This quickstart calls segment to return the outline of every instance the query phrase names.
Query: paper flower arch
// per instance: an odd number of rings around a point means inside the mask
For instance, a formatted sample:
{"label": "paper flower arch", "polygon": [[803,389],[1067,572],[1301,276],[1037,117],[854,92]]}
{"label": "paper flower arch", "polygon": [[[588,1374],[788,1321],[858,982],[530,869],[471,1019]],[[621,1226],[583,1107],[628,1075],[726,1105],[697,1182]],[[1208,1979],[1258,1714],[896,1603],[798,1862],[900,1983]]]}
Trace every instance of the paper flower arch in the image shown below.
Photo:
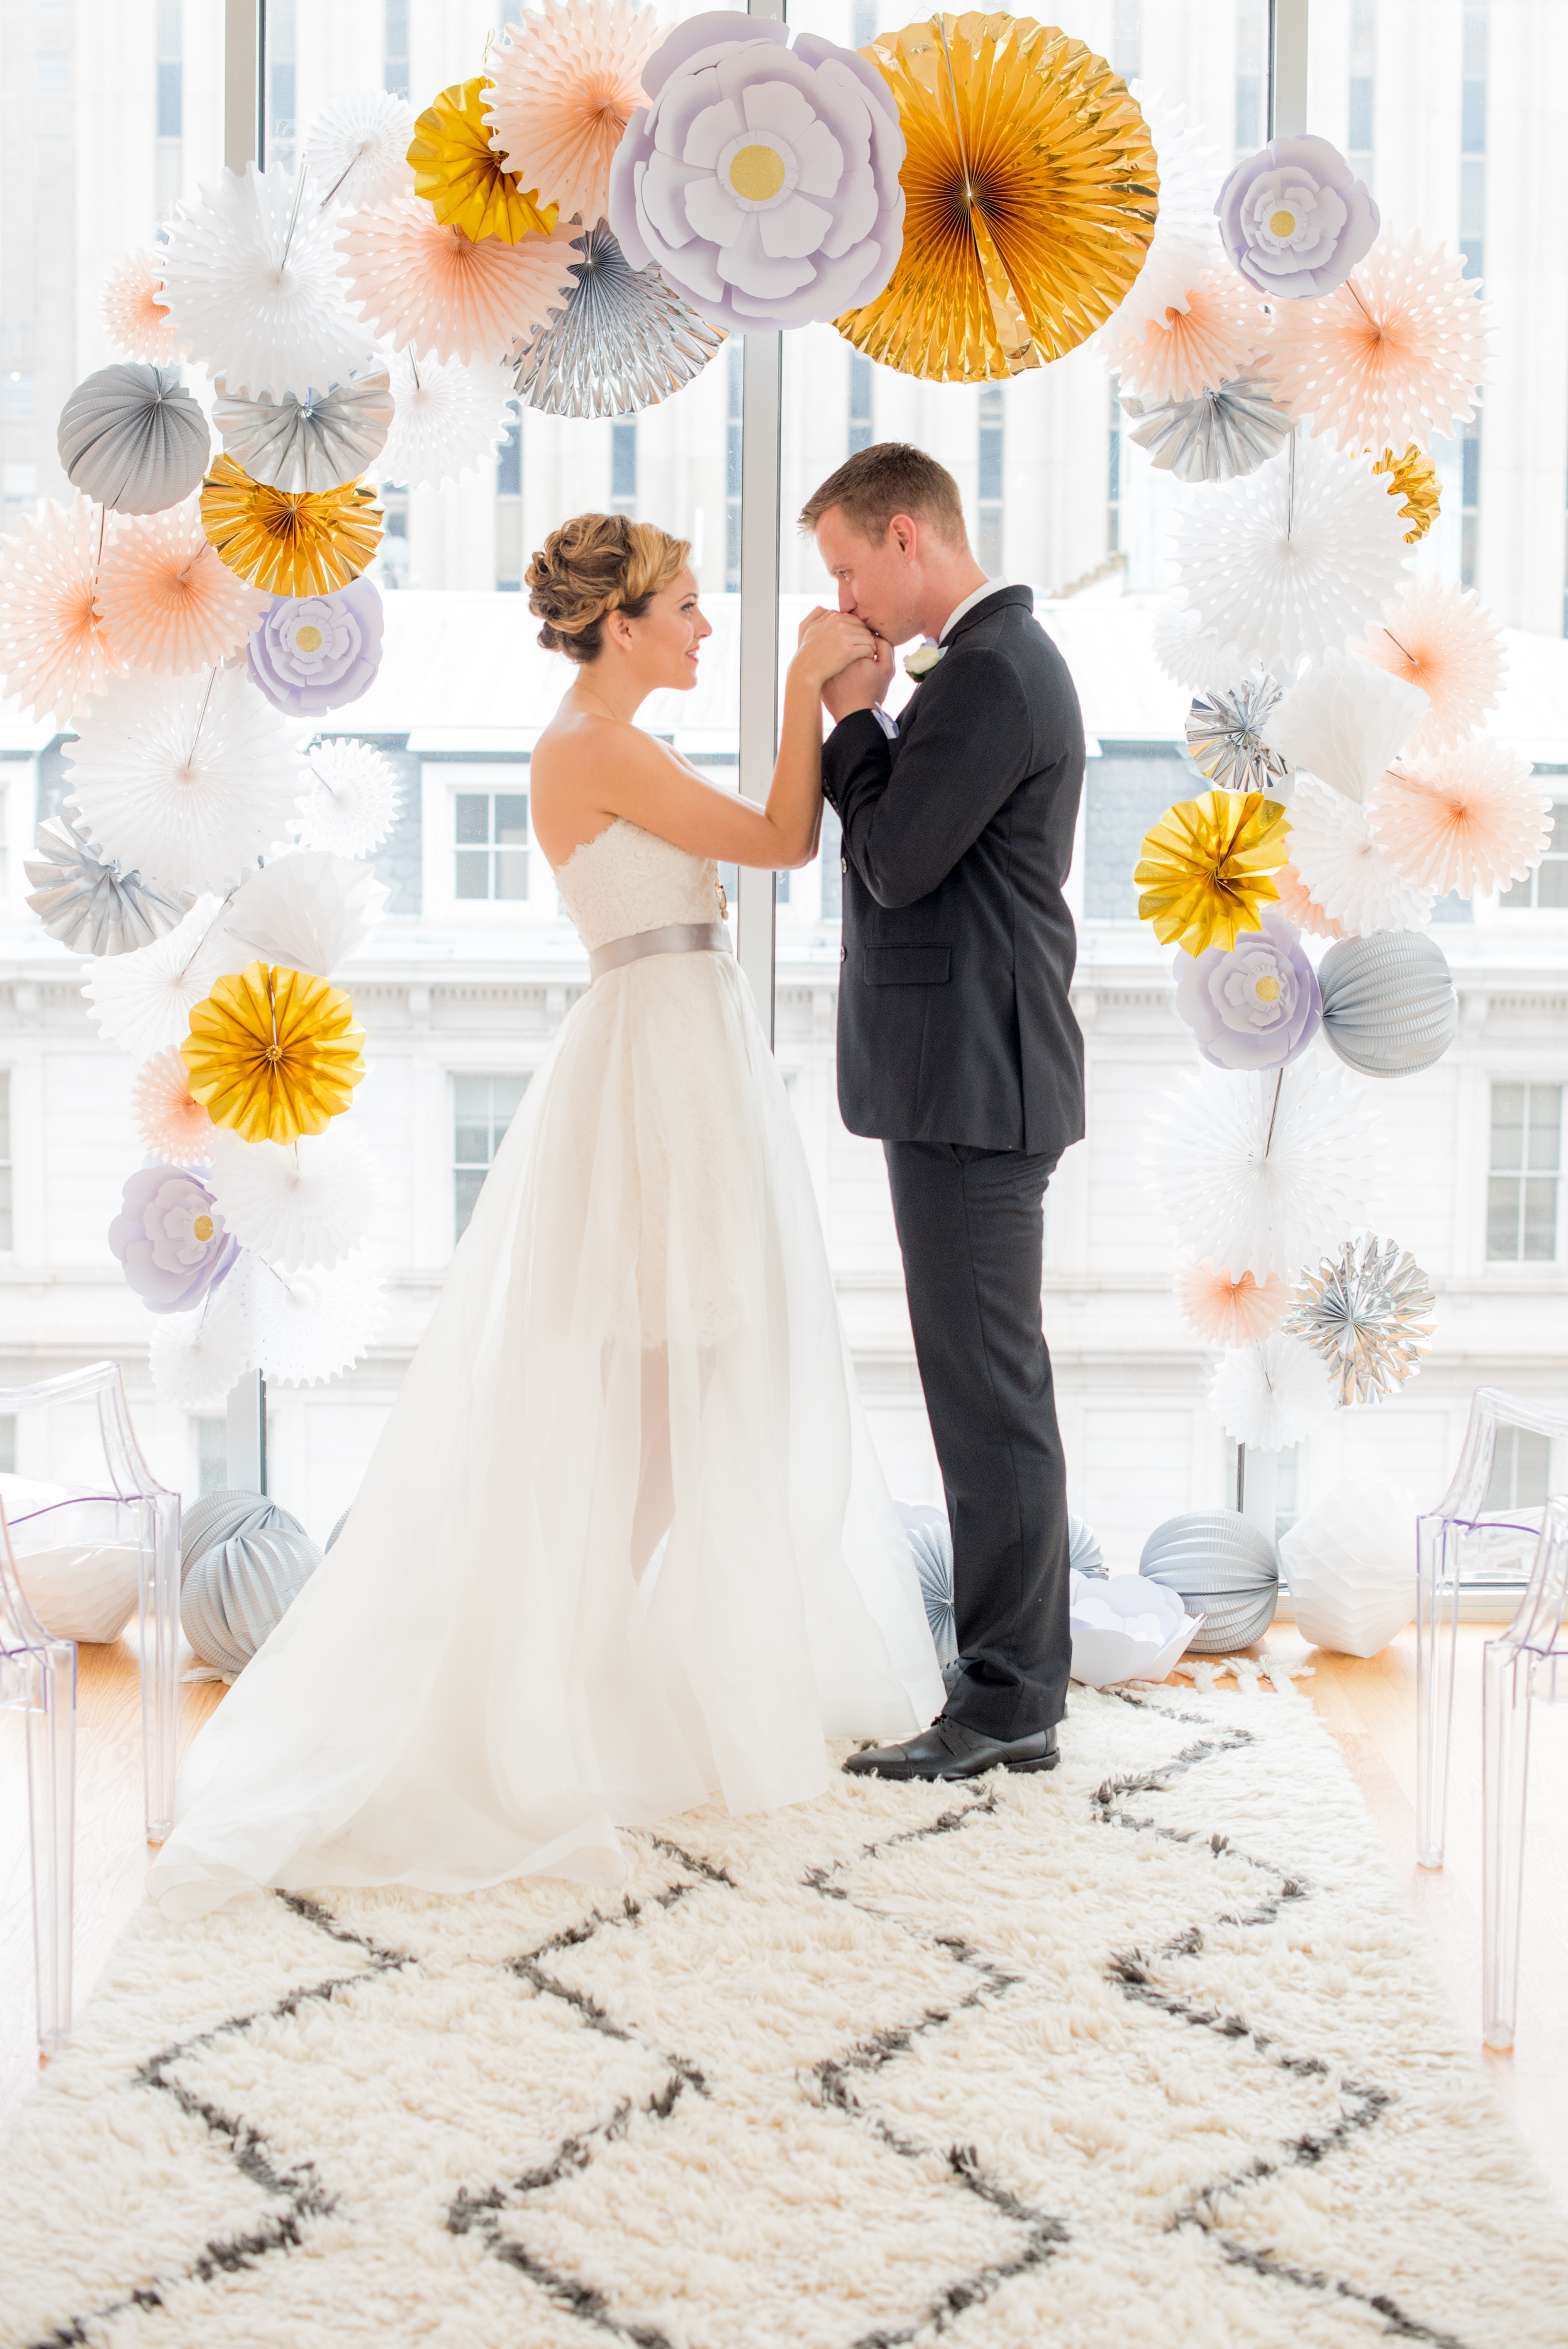
{"label": "paper flower arch", "polygon": [[1314,135],[1280,138],[1236,166],[1224,181],[1215,205],[1222,238],[1235,266],[1264,293],[1298,298],[1321,297],[1340,285],[1371,247],[1381,220],[1370,192],[1331,143]]}

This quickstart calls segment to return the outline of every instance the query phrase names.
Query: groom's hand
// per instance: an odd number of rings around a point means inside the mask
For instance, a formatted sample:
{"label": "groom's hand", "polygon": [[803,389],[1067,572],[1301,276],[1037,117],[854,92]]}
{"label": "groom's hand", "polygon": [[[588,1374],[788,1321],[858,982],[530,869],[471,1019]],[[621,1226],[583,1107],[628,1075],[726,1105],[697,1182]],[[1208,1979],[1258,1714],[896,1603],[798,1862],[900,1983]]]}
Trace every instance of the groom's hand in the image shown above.
{"label": "groom's hand", "polygon": [[[867,629],[867,655],[851,661],[825,681],[820,691],[823,704],[835,722],[857,710],[874,707],[882,701],[892,680],[895,648]],[[799,643],[803,647],[810,634],[848,616],[820,605],[809,613],[799,626]]]}

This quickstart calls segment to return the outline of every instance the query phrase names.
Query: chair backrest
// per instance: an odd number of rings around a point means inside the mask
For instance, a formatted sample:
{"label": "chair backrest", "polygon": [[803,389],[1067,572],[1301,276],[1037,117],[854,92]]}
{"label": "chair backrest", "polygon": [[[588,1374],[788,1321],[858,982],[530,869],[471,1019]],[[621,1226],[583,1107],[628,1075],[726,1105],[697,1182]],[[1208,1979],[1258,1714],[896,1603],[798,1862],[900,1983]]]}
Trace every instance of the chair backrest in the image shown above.
{"label": "chair backrest", "polygon": [[[1568,1626],[1568,1495],[1552,1495],[1544,1505],[1542,1528],[1526,1592],[1504,1638],[1510,1646],[1525,1648],[1541,1656],[1563,1651],[1565,1630]],[[1558,1697],[1557,1690],[1538,1692]]]}
{"label": "chair backrest", "polygon": [[135,1436],[119,1363],[102,1361],[29,1386],[0,1390],[0,1415],[43,1410],[89,1400],[96,1402],[110,1487],[121,1498],[159,1495],[167,1490],[152,1475]]}
{"label": "chair backrest", "polygon": [[1568,1440],[1568,1410],[1553,1410],[1496,1388],[1483,1386],[1474,1392],[1470,1419],[1459,1462],[1449,1487],[1431,1516],[1472,1522],[1481,1515],[1491,1480],[1499,1428],[1513,1427],[1552,1438]]}
{"label": "chair backrest", "polygon": [[0,1658],[50,1645],[51,1636],[39,1621],[25,1594],[16,1569],[4,1504],[0,1500]]}

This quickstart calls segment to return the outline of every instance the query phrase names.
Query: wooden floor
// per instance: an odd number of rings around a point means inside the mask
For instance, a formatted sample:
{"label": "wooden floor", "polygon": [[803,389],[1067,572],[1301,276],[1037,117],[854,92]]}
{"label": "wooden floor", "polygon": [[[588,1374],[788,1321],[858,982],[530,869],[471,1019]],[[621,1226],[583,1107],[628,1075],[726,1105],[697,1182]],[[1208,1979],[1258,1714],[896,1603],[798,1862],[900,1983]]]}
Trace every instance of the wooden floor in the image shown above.
{"label": "wooden floor", "polygon": [[[1480,2036],[1480,1653],[1489,1628],[1463,1627],[1456,1701],[1447,1864],[1439,1873],[1415,1867],[1415,1642],[1408,1632],[1369,1662],[1310,1651],[1291,1625],[1278,1625],[1255,1653],[1314,1668],[1303,1686],[1340,1742],[1432,1948],[1460,2021],[1472,2034],[1476,2058],[1565,2206],[1568,2202],[1568,1996],[1560,1965],[1568,1929],[1568,1710],[1536,1709],[1519,2033],[1515,2053],[1500,2058],[1484,2051]],[[141,1778],[136,1657],[126,1643],[80,1650],[76,1965],[78,2006],[87,1997],[120,1927],[139,1901],[148,1850],[141,1839]],[[28,1875],[19,1744],[14,1733],[0,1738],[0,2138],[36,2075]],[[181,1749],[222,1697],[219,1685],[181,1687]],[[0,1715],[0,1732],[18,1730],[16,1717]]]}

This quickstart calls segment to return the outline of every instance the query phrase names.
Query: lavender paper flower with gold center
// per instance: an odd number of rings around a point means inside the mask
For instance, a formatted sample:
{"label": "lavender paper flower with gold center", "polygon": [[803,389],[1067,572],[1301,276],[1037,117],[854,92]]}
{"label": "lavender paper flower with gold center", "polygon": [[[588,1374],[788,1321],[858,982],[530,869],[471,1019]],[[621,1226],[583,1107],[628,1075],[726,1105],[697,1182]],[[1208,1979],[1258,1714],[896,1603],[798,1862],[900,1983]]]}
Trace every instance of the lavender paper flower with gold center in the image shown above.
{"label": "lavender paper flower with gold center", "polygon": [[1263,740],[1263,730],[1283,695],[1272,677],[1263,673],[1229,690],[1200,694],[1192,703],[1184,727],[1189,754],[1201,772],[1218,787],[1241,792],[1262,792],[1275,801],[1285,802],[1294,770],[1290,761]]}
{"label": "lavender paper flower with gold center", "polygon": [[1317,1274],[1306,1276],[1296,1289],[1296,1303],[1283,1327],[1297,1334],[1324,1359],[1336,1382],[1341,1404],[1374,1402],[1416,1372],[1433,1341],[1435,1298],[1428,1277],[1398,1243],[1368,1237],[1362,1244],[1347,1241],[1336,1257],[1322,1260]]}
{"label": "lavender paper flower with gold center", "polygon": [[1195,957],[1181,951],[1175,960],[1177,1012],[1195,1034],[1202,1057],[1216,1067],[1238,1071],[1281,1068],[1306,1048],[1322,1022],[1318,983],[1294,926],[1279,913],[1265,909],[1261,913],[1262,929],[1240,935],[1233,947],[1212,947]]}

